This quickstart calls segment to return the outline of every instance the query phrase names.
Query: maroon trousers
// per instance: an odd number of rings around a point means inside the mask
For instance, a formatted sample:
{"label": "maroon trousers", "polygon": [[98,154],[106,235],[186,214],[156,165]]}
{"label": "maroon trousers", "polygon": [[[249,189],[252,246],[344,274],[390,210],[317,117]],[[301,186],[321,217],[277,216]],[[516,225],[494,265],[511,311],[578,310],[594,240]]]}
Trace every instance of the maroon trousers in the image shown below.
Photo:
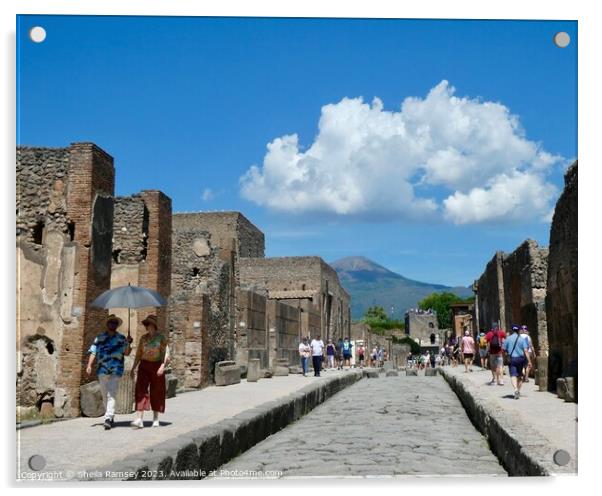
{"label": "maroon trousers", "polygon": [[157,377],[157,371],[163,362],[154,362],[141,360],[138,369],[135,391],[136,411],[151,410],[162,413],[165,411],[165,404],[166,390],[165,373]]}

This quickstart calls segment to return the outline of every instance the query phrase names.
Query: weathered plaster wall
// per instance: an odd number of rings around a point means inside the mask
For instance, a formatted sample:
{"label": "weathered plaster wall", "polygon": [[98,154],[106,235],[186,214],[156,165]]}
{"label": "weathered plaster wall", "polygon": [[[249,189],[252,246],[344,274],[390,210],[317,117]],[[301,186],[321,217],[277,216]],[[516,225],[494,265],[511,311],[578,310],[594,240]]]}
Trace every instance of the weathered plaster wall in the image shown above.
{"label": "weathered plaster wall", "polygon": [[109,288],[113,213],[114,170],[112,157],[92,143],[79,143],[60,149],[21,147],[17,149],[17,303],[17,344],[18,348],[17,405],[23,407],[40,406],[41,401],[53,404],[55,416],[79,416],[79,385],[90,379],[82,374],[86,351],[107,311],[90,308],[89,303],[103,291]]}

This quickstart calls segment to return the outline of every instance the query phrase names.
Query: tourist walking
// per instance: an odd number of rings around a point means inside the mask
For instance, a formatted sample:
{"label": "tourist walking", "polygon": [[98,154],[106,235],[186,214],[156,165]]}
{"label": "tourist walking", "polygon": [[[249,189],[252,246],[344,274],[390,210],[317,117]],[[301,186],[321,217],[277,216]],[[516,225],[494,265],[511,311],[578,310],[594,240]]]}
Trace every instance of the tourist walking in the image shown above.
{"label": "tourist walking", "polygon": [[478,348],[479,350],[480,364],[483,370],[487,369],[487,347],[488,343],[486,338],[486,334],[483,329],[481,329],[478,338]]}
{"label": "tourist walking", "polygon": [[534,359],[534,350],[532,340],[529,334],[527,326],[523,324],[521,325],[520,336],[527,341],[528,348],[528,352],[530,360],[526,363],[524,372],[523,377],[524,377],[523,382],[529,382],[529,378],[533,365],[532,363]]}
{"label": "tourist walking", "polygon": [[122,319],[111,313],[105,322],[106,330],[97,335],[89,349],[89,355],[86,372],[89,377],[92,373],[92,365],[96,360],[97,368],[97,374],[105,410],[103,426],[105,430],[110,430],[114,423],[115,400],[120,380],[124,372],[124,356],[130,355],[132,338],[121,334],[116,331],[122,323]]}
{"label": "tourist walking", "polygon": [[460,344],[461,351],[465,367],[465,372],[473,372],[472,367],[474,356],[476,349],[475,342],[473,338],[468,330],[466,330]]}
{"label": "tourist walking", "polygon": [[382,347],[380,347],[378,351],[378,362],[380,367],[383,367],[384,365],[384,348]]}
{"label": "tourist walking", "polygon": [[324,350],[324,344],[322,340],[320,335],[317,335],[316,338],[311,341],[310,345],[312,352],[312,360],[314,371],[314,376],[320,377],[321,366]]}
{"label": "tourist walking", "polygon": [[494,385],[497,381],[497,385],[504,386],[503,377],[503,343],[506,338],[506,333],[502,330],[494,326],[487,334],[486,337],[488,344],[488,349],[489,363],[492,374],[492,378],[489,384]]}
{"label": "tourist walking", "polygon": [[364,369],[363,368],[365,361],[365,349],[362,343],[358,348],[358,360],[360,369]]}
{"label": "tourist walking", "polygon": [[351,365],[352,349],[353,346],[349,339],[349,337],[345,337],[342,347],[343,357],[343,366],[347,365],[350,369]]}
{"label": "tourist walking", "polygon": [[434,352],[430,352],[429,350],[429,354],[430,364],[431,368],[435,368],[436,364],[436,357]]}
{"label": "tourist walking", "polygon": [[311,347],[309,346],[307,337],[303,337],[302,341],[299,345],[299,353],[301,361],[301,364],[303,372],[303,376],[305,377],[307,376],[308,368],[309,357],[311,356]]}
{"label": "tourist walking", "polygon": [[509,358],[509,367],[512,384],[514,388],[514,395],[515,399],[520,399],[520,390],[522,385],[525,366],[527,362],[530,364],[531,360],[528,350],[528,341],[522,338],[519,333],[519,327],[513,324],[511,335],[504,341],[503,348]]}
{"label": "tourist walking", "polygon": [[372,351],[371,354],[371,367],[374,367],[377,362],[378,352],[377,347],[375,346]]}
{"label": "tourist walking", "polygon": [[164,413],[166,394],[165,368],[170,360],[166,335],[158,330],[158,321],[156,315],[150,314],[142,322],[147,332],[140,338],[133,367],[131,372],[132,378],[137,370],[135,392],[136,412],[136,419],[130,424],[136,428],[144,428],[143,417],[144,411],[153,410],[153,427],[159,427],[159,413]]}
{"label": "tourist walking", "polygon": [[339,338],[336,345],[336,353],[337,369],[342,370],[343,368],[343,339]]}
{"label": "tourist walking", "polygon": [[326,349],[326,353],[328,362],[328,368],[332,370],[335,366],[335,361],[336,347],[332,341],[332,339],[329,339],[328,342]]}

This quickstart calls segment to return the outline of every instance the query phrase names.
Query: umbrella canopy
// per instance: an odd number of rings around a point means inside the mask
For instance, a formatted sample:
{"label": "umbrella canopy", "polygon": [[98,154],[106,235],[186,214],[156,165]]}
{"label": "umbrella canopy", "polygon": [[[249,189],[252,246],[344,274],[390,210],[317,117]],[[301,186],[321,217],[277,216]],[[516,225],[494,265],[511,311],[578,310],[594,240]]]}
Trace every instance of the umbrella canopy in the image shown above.
{"label": "umbrella canopy", "polygon": [[90,305],[94,307],[107,309],[110,308],[129,308],[156,307],[165,305],[166,301],[158,292],[148,288],[138,287],[129,285],[115,288],[105,291],[94,300]]}

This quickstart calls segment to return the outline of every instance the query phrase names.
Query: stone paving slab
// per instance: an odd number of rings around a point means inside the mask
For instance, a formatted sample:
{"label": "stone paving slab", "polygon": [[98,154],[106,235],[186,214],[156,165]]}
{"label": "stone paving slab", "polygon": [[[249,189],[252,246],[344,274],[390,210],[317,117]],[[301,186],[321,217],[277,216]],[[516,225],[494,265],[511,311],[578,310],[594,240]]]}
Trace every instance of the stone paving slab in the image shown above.
{"label": "stone paving slab", "polygon": [[212,478],[377,477],[438,476],[507,476],[506,472],[488,446],[487,440],[474,428],[456,395],[441,376],[425,377],[422,372],[418,377],[382,377],[377,380],[365,379],[347,388],[293,424],[270,437],[218,469]]}
{"label": "stone paving slab", "polygon": [[160,416],[161,426],[157,428],[150,427],[152,413],[146,413],[145,428],[137,431],[129,426],[134,415],[116,415],[114,428],[108,431],[103,430],[102,418],[79,418],[17,430],[17,444],[18,476],[32,474],[27,462],[33,455],[42,455],[46,461],[45,472],[62,474],[62,479],[72,479],[82,470],[93,471],[129,457],[134,461],[142,452],[151,450],[158,445],[165,447],[170,442],[178,443],[190,433],[247,412],[266,407],[302,390],[318,388],[320,384],[331,383],[334,378],[356,373],[346,370],[325,372],[320,378],[298,375],[265,379],[250,383],[245,380],[238,384],[224,387],[209,387],[199,391],[185,393],[167,400],[165,414]]}
{"label": "stone paving slab", "polygon": [[[491,373],[478,367],[474,367],[472,372],[464,373],[464,367],[457,367],[443,367],[442,373],[463,402],[472,419],[482,430],[486,431],[494,450],[499,450],[498,456],[508,458],[508,463],[515,464],[511,471],[532,470],[536,472],[524,475],[544,475],[571,474],[577,472],[577,404],[565,402],[552,393],[539,391],[532,380],[522,386],[520,400],[514,399],[509,375],[504,376],[504,386],[490,385]],[[554,454],[557,450],[564,450],[569,453],[571,460],[566,466],[556,465],[553,460]]]}

